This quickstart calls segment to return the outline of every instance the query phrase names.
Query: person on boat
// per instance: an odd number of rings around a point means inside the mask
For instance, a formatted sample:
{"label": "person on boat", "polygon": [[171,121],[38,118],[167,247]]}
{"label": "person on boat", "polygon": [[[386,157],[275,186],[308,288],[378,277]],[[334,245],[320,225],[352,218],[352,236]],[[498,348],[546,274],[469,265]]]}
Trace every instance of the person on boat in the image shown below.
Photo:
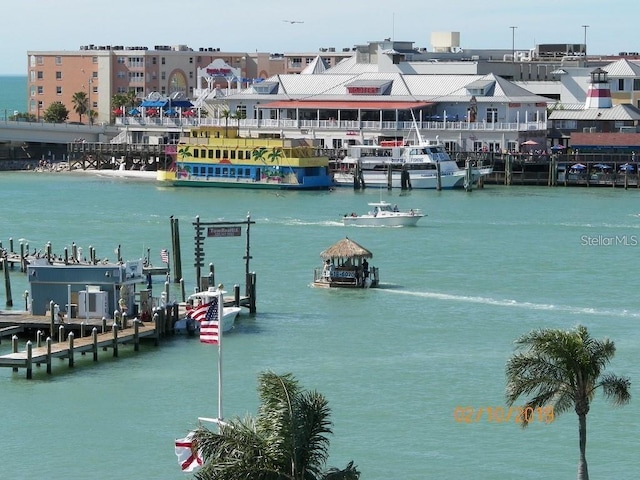
{"label": "person on boat", "polygon": [[368,278],[369,274],[369,265],[366,259],[364,259],[362,264],[363,270],[363,277],[364,279]]}
{"label": "person on boat", "polygon": [[400,211],[399,210],[397,205],[398,204],[394,205],[393,211],[396,212]]}
{"label": "person on boat", "polygon": [[329,259],[328,258],[325,262],[323,269],[323,278],[328,281],[332,280],[331,279],[332,267],[331,263]]}

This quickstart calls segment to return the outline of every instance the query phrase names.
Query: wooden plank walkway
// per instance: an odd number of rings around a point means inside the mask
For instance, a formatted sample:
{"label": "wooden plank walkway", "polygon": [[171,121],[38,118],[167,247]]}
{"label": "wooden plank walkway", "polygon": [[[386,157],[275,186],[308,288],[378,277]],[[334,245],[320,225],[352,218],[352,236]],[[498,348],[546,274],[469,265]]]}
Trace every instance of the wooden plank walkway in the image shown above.
{"label": "wooden plank walkway", "polygon": [[[87,337],[75,338],[72,331],[67,337],[67,341],[54,343],[50,337],[44,342],[44,346],[33,347],[31,340],[26,343],[26,349],[18,352],[16,336],[13,341],[13,352],[0,356],[0,367],[9,367],[16,371],[20,368],[26,369],[26,379],[32,379],[33,364],[39,365],[43,363],[47,365],[47,373],[51,375],[51,364],[52,358],[67,358],[70,369],[74,366],[74,357],[76,353],[93,352],[93,361],[98,361],[98,352],[100,348],[104,349],[112,348],[114,357],[118,357],[118,346],[124,344],[133,343],[135,352],[139,350],[140,338],[149,337],[155,339],[155,346],[159,345],[160,319],[156,318],[154,323],[143,324],[137,320],[132,321],[133,325],[129,328],[121,329],[116,326],[106,333],[98,333],[98,329],[94,328],[91,335]],[[41,338],[36,342],[42,345]]]}

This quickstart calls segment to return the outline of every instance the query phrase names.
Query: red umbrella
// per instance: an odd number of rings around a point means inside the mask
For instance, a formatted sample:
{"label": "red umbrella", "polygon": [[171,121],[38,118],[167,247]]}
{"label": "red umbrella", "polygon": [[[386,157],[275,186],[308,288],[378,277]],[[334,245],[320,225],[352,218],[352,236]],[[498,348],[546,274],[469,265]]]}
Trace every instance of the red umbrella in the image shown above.
{"label": "red umbrella", "polygon": [[122,108],[118,108],[113,111],[113,114],[118,116],[123,114],[123,110]]}
{"label": "red umbrella", "polygon": [[196,114],[195,113],[193,110],[187,110],[182,113],[183,116],[190,117]]}

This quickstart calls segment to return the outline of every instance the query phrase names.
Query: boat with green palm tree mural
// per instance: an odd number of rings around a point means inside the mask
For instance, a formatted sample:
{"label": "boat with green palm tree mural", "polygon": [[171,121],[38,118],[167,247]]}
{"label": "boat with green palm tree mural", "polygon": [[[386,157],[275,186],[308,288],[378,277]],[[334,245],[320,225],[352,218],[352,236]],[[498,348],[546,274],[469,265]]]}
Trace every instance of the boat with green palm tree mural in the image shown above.
{"label": "boat with green palm tree mural", "polygon": [[240,137],[235,129],[223,127],[199,127],[190,130],[182,137],[175,149],[175,159],[169,172],[164,172],[162,179],[178,186],[277,189],[329,189],[333,184],[329,171],[329,159],[325,156],[318,156],[316,147],[309,140],[284,138],[250,138]]}

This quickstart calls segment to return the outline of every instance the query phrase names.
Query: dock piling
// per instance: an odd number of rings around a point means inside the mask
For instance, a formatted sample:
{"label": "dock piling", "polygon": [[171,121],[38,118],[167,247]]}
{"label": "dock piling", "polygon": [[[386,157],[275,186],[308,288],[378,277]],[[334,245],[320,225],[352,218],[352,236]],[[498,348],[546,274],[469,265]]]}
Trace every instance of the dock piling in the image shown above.
{"label": "dock piling", "polygon": [[51,374],[52,372],[52,360],[51,362],[52,354],[51,356],[52,350],[52,341],[51,337],[47,337],[46,342],[47,348],[46,363],[47,365],[46,370],[47,374]]}
{"label": "dock piling", "polygon": [[74,366],[74,335],[71,331],[68,335],[68,341],[69,351],[68,360],[69,368],[75,367]]}
{"label": "dock piling", "polygon": [[58,342],[61,343],[64,341],[65,335],[65,329],[64,325],[60,325],[58,329],[58,334],[59,332],[58,338]]}
{"label": "dock piling", "polygon": [[115,320],[112,328],[113,338],[113,355],[114,357],[118,357],[118,326],[115,322]]}
{"label": "dock piling", "polygon": [[[17,353],[18,351],[18,339],[17,335],[13,335],[12,338],[12,353]],[[13,372],[17,372],[19,368],[15,367],[13,368]]]}
{"label": "dock piling", "polygon": [[28,379],[32,379],[32,357],[33,359],[32,350],[32,342],[29,340],[26,345],[27,347],[27,351],[26,372],[26,378]]}
{"label": "dock piling", "polygon": [[95,326],[92,330],[92,342],[93,346],[92,349],[93,357],[93,361],[96,362],[98,361],[98,336],[97,329]]}

